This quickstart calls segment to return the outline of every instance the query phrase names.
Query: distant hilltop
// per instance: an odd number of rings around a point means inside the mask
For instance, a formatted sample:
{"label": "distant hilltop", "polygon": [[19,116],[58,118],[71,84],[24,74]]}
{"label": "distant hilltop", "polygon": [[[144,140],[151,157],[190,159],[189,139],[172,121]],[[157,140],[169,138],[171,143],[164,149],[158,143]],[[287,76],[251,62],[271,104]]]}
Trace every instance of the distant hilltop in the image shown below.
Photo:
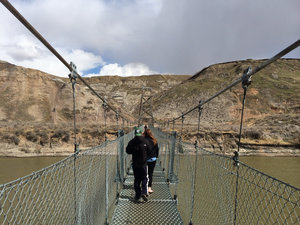
{"label": "distant hilltop", "polygon": [[[43,147],[52,147],[59,143],[72,146],[73,107],[72,88],[69,79],[54,76],[43,72],[14,65],[0,60],[0,142],[26,152],[26,147],[36,149],[27,151],[39,153],[43,152]],[[151,87],[152,109],[154,119],[165,122],[179,116],[184,112],[198,105],[199,101],[206,99],[242,75],[244,69],[250,66],[254,68],[261,64],[263,60],[245,60],[216,64],[208,67],[193,75],[151,75],[130,77],[106,76],[84,78],[100,95],[106,98],[108,102],[116,108],[129,120],[138,119],[139,107],[143,87]],[[252,81],[247,93],[244,122],[244,143],[252,146],[259,145],[296,146],[300,144],[300,59],[280,59],[253,76]],[[235,139],[239,126],[243,89],[238,85],[204,106],[201,121],[201,138],[206,146],[221,151],[228,151],[236,146]],[[76,114],[79,134],[82,144],[87,146],[101,142],[104,123],[103,109],[101,100],[79,81],[76,87]],[[198,121],[198,112],[186,116],[182,136],[187,140],[195,141]],[[107,126],[116,127],[117,121],[114,113],[110,111],[107,116]],[[179,120],[175,128],[180,132]],[[118,121],[118,126],[123,126],[122,121]]]}

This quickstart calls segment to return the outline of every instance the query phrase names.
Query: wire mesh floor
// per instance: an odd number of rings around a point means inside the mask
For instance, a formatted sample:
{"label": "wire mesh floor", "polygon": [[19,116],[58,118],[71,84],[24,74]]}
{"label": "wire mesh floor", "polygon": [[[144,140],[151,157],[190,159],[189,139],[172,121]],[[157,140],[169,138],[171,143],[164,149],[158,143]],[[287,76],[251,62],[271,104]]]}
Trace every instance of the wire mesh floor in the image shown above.
{"label": "wire mesh floor", "polygon": [[154,193],[150,194],[147,202],[135,202],[134,199],[135,193],[133,188],[133,184],[134,178],[131,170],[124,183],[124,185],[119,197],[116,209],[112,218],[112,224],[118,225],[123,224],[184,224],[177,208],[177,202],[172,197],[167,183],[164,177],[163,171],[159,165],[156,165],[153,175],[153,181],[152,186]]}

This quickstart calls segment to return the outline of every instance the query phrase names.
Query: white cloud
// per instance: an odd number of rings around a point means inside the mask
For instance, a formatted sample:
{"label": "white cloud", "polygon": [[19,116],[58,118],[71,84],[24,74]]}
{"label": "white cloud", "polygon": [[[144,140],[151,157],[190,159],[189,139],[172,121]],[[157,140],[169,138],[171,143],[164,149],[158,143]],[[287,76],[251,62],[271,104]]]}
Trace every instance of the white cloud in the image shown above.
{"label": "white cloud", "polygon": [[[7,61],[14,64],[36,69],[52,74],[59,76],[66,77],[68,76],[69,70],[47,49],[40,43],[31,36],[22,34],[6,41],[6,45],[0,44],[1,60]],[[101,56],[85,51],[78,49],[67,51],[64,49],[57,48],[57,50],[66,60],[70,59],[74,62],[77,67],[77,72],[81,75],[83,71],[105,64]]]}
{"label": "white cloud", "polygon": [[110,75],[129,76],[137,76],[144,75],[157,74],[157,72],[150,70],[150,68],[146,65],[142,63],[130,63],[123,66],[118,65],[120,64],[115,63],[113,64],[109,64],[102,67],[99,73],[100,74],[91,74],[88,76],[97,75]]}
{"label": "white cloud", "polygon": [[10,41],[7,42],[5,49],[2,45],[3,50],[7,53],[6,54],[11,56],[14,61],[20,61],[20,62],[28,60],[32,60],[38,57],[43,54],[43,50],[38,44],[38,43],[32,41],[25,35],[19,35],[21,36],[17,36],[13,37]]}
{"label": "white cloud", "polygon": [[104,65],[105,63],[102,58],[101,56],[93,54],[94,53],[84,51],[79,49],[74,49],[76,50],[73,50],[69,53],[65,53],[65,57],[73,60],[73,62],[79,70],[78,71],[81,75],[83,72],[83,71],[96,67],[100,65]]}
{"label": "white cloud", "polygon": [[[204,67],[214,63],[251,58],[269,58],[298,39],[300,35],[299,25],[300,17],[300,0],[255,0],[249,1],[227,0],[217,0],[213,1],[195,0],[184,1],[180,0],[116,0],[112,1],[102,0],[32,0],[28,1],[18,0],[11,0],[11,2],[28,20],[67,60],[74,61],[80,71],[86,71],[104,65],[103,71],[110,69],[114,73],[134,74],[140,71],[146,73],[153,70],[160,73],[193,74]],[[52,56],[47,49],[43,46],[0,4],[0,60],[6,60],[19,65],[33,67],[55,74],[65,74],[60,62]],[[138,62],[148,68],[134,69],[132,62]],[[300,58],[300,51],[296,50],[288,56]]]}

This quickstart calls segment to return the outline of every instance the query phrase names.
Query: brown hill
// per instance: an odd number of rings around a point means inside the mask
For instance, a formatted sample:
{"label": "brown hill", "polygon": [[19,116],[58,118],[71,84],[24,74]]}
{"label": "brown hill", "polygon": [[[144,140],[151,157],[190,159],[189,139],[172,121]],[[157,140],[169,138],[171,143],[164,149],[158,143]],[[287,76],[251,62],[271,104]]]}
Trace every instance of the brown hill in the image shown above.
{"label": "brown hill", "polygon": [[[73,151],[73,101],[72,86],[69,79],[54,76],[40,71],[17,66],[11,64],[6,62],[0,61],[0,122],[1,126],[0,131],[0,141],[4,151],[3,155],[7,155],[14,154],[18,149],[17,155],[46,154],[53,151],[60,152],[66,149],[70,152]],[[143,86],[150,87],[153,94],[169,89],[172,86],[180,83],[190,77],[186,75],[154,75],[150,76],[129,77],[107,76],[88,78],[84,78],[96,91],[98,94],[107,99],[108,103],[120,112],[127,120],[117,120],[116,115],[112,110],[108,110],[106,121],[104,118],[104,112],[101,100],[85,86],[79,80],[76,86],[76,121],[79,140],[81,147],[93,146],[104,140],[103,134],[105,129],[105,122],[109,131],[110,135],[115,136],[118,128],[136,125],[138,114],[137,108],[140,101]]]}
{"label": "brown hill", "polygon": [[[72,89],[69,79],[58,77],[35,70],[16,66],[0,60],[0,139],[2,150],[2,155],[17,155],[22,156],[56,154],[64,153],[73,151],[73,108]],[[112,106],[120,111],[123,116],[132,121],[137,119],[141,97],[142,87],[151,87],[153,96],[153,114],[155,119],[161,121],[168,121],[199,104],[199,100],[204,100],[223,88],[242,75],[242,71],[249,66],[255,67],[260,64],[262,60],[248,60],[217,64],[206,68],[193,76],[185,75],[157,75],[133,77],[104,76],[85,79],[101,96],[105,97]],[[280,59],[254,76],[247,95],[245,110],[243,137],[244,146],[248,153],[269,150],[272,145],[277,153],[280,146],[283,150],[281,154],[299,154],[299,136],[300,130],[299,114],[300,108],[300,60],[294,59]],[[175,128],[184,139],[193,142],[197,138],[204,147],[227,152],[231,152],[236,149],[236,143],[239,126],[243,89],[238,85],[205,105],[202,115],[200,133],[197,135],[198,111],[185,116],[183,130],[181,130],[181,121],[176,122]],[[86,87],[79,81],[76,87],[76,113],[79,143],[81,147],[92,146],[103,141],[104,121],[102,102]],[[116,121],[115,113],[109,110],[106,122],[110,135],[114,136],[118,127],[134,125],[123,121]]]}
{"label": "brown hill", "polygon": [[[243,142],[248,149],[248,153],[256,152],[262,149],[263,153],[268,146],[268,151],[272,151],[276,152],[279,148],[283,148],[281,152],[286,152],[290,153],[290,149],[284,148],[294,146],[292,153],[299,154],[300,134],[300,59],[280,59],[253,76],[252,83],[249,87],[247,92],[244,117]],[[200,100],[205,100],[224,88],[240,77],[245,69],[250,66],[254,68],[261,64],[264,60],[248,60],[217,64],[204,69],[181,84],[173,87],[168,91],[155,96],[154,105],[154,117],[166,121],[180,116],[182,112],[185,112],[197,106]],[[204,106],[201,118],[201,130],[199,136],[202,145],[207,148],[217,149],[226,152],[237,148],[236,144],[240,121],[242,104],[243,90],[241,85],[237,85],[231,89]],[[182,134],[186,140],[195,140],[198,121],[198,110],[184,117],[184,124]],[[181,133],[181,118],[177,122],[177,130]],[[166,111],[166,103],[169,107]],[[168,125],[172,127],[173,123]],[[194,128],[192,132],[190,128]]]}

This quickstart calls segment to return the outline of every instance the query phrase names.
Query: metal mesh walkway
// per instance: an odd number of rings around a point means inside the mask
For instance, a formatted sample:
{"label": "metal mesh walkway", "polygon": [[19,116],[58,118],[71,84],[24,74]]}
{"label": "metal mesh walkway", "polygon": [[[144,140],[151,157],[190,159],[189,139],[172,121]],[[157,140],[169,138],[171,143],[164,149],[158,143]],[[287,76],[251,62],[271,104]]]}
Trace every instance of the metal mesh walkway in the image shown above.
{"label": "metal mesh walkway", "polygon": [[134,201],[135,191],[134,193],[133,184],[134,178],[131,170],[124,183],[123,189],[118,200],[116,209],[112,219],[112,223],[117,225],[122,224],[183,224],[181,217],[177,208],[177,201],[172,198],[169,188],[168,184],[164,176],[162,169],[159,165],[156,165],[155,170],[153,174],[153,187],[154,193],[150,194],[147,202],[143,202],[139,203]]}

